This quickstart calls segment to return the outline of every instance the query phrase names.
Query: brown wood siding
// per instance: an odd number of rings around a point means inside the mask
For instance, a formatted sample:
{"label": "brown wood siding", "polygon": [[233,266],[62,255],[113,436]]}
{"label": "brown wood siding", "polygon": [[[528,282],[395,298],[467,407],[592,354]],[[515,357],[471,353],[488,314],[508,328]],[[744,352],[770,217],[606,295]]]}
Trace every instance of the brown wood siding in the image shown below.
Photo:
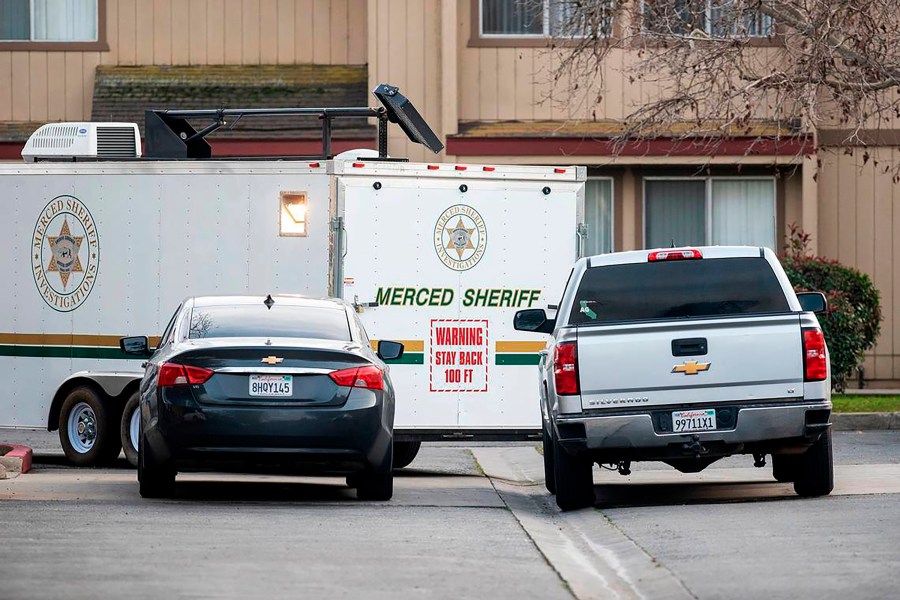
{"label": "brown wood siding", "polygon": [[367,60],[367,0],[106,0],[106,34],[109,51],[0,51],[0,115],[0,120],[32,121],[81,120],[90,118],[94,71],[97,65],[306,64],[365,64]]}

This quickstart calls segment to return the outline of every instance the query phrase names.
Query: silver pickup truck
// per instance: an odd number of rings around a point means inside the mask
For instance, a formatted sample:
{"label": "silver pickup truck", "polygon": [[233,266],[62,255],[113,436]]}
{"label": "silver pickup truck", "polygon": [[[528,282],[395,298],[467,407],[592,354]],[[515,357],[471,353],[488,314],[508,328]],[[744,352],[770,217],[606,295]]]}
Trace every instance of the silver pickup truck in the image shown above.
{"label": "silver pickup truck", "polygon": [[575,265],[554,318],[541,309],[520,310],[514,318],[517,330],[550,334],[550,341],[539,365],[546,485],[563,511],[594,504],[593,464],[610,465],[627,476],[632,461],[661,461],[684,473],[699,472],[720,458],[736,454],[752,454],[757,467],[765,466],[765,455],[771,455],[774,479],[792,483],[799,496],[827,495],[833,488],[832,450],[830,429],[831,389],[828,353],[815,313],[825,310],[825,297],[818,293],[795,294],[776,256],[769,249],[753,247],[701,247],[622,252],[580,259]]}

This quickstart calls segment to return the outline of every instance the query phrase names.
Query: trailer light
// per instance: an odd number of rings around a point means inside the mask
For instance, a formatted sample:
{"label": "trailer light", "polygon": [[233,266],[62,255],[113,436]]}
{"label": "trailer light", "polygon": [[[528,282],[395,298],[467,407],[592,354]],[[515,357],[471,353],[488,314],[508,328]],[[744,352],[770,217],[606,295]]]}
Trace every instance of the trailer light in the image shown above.
{"label": "trailer light", "polygon": [[456,171],[464,171],[468,168],[466,166],[460,165],[456,165],[455,168]]}
{"label": "trailer light", "polygon": [[318,168],[320,167],[320,163],[316,162],[312,163],[309,163],[309,167],[312,168]]}
{"label": "trailer light", "polygon": [[484,166],[482,171],[491,172],[495,171],[495,167],[488,166]]}
{"label": "trailer light", "polygon": [[351,165],[355,168],[361,168],[365,166],[364,163],[354,163]]}
{"label": "trailer light", "polygon": [[566,169],[562,168],[556,168],[555,167],[554,172],[558,174],[562,174],[566,173]]}
{"label": "trailer light", "polygon": [[679,250],[654,251],[649,253],[648,258],[648,262],[668,261],[677,260],[685,260],[702,259],[703,257],[701,252],[697,249]]}
{"label": "trailer light", "polygon": [[436,165],[427,165],[427,169],[430,170],[438,170],[440,166]]}
{"label": "trailer light", "polygon": [[279,236],[298,236],[305,237],[307,234],[307,197],[306,192],[281,192],[279,227]]}

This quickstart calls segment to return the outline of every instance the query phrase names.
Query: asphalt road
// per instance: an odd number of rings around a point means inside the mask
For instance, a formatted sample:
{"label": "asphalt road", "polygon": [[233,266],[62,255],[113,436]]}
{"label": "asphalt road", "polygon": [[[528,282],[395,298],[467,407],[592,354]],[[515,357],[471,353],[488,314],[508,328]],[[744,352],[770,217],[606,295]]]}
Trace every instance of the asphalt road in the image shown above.
{"label": "asphalt road", "polygon": [[127,469],[76,469],[62,466],[50,441],[39,451],[35,471],[0,484],[0,599],[41,598],[416,598],[488,597],[493,598],[890,598],[900,586],[900,431],[835,434],[837,488],[830,498],[800,500],[788,486],[772,482],[769,469],[753,469],[749,458],[733,458],[697,475],[682,475],[662,465],[642,465],[628,478],[597,470],[597,507],[559,514],[541,482],[541,458],[533,446],[492,445],[470,448],[455,445],[425,446],[419,458],[395,480],[395,498],[389,503],[359,503],[341,481],[324,478],[204,475],[179,476],[177,499],[147,502],[138,496],[134,472]]}

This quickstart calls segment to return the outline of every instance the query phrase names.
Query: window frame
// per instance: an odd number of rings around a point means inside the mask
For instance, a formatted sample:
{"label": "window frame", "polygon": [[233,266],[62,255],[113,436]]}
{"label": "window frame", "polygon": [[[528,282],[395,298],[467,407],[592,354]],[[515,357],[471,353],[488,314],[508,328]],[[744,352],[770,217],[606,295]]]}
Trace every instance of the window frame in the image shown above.
{"label": "window frame", "polygon": [[[753,40],[766,40],[777,36],[777,26],[774,20],[770,23],[768,33],[751,35],[752,34],[739,35],[735,34],[721,35],[715,35],[712,31],[712,14],[713,8],[712,4],[714,0],[699,0],[705,2],[705,25],[703,31],[710,39],[723,40],[730,39]],[[692,38],[692,32],[683,34],[673,33],[661,33],[650,30],[646,25],[647,21],[646,16],[647,0],[640,0],[638,16],[639,20],[639,32],[643,35],[669,37]]]}
{"label": "window frame", "polygon": [[[713,230],[712,208],[713,204],[713,184],[714,180],[735,181],[770,181],[772,185],[772,212],[773,218],[772,223],[776,247],[778,243],[778,181],[776,177],[760,175],[754,176],[718,176],[701,177],[693,176],[642,176],[642,248],[647,250],[647,181],[704,181],[705,185],[704,223],[705,246],[712,246]],[[776,253],[778,248],[772,248]]]}
{"label": "window frame", "polygon": [[[554,0],[542,0],[543,34],[501,34],[483,33],[483,0],[472,0],[472,35],[468,46],[520,46],[524,45],[531,46],[544,46],[555,40],[570,40],[570,37],[557,37],[552,34],[550,19],[550,3]],[[610,40],[614,37],[614,19],[611,18],[608,31],[603,37]]]}
{"label": "window frame", "polygon": [[[107,40],[107,0],[97,0],[97,39],[93,41],[56,41],[34,40],[34,25],[33,18],[30,24],[30,35],[32,39],[26,40],[0,40],[0,52],[11,51],[46,51],[50,52],[59,51],[109,51],[109,46]],[[33,0],[29,0],[29,10],[33,10]]]}

